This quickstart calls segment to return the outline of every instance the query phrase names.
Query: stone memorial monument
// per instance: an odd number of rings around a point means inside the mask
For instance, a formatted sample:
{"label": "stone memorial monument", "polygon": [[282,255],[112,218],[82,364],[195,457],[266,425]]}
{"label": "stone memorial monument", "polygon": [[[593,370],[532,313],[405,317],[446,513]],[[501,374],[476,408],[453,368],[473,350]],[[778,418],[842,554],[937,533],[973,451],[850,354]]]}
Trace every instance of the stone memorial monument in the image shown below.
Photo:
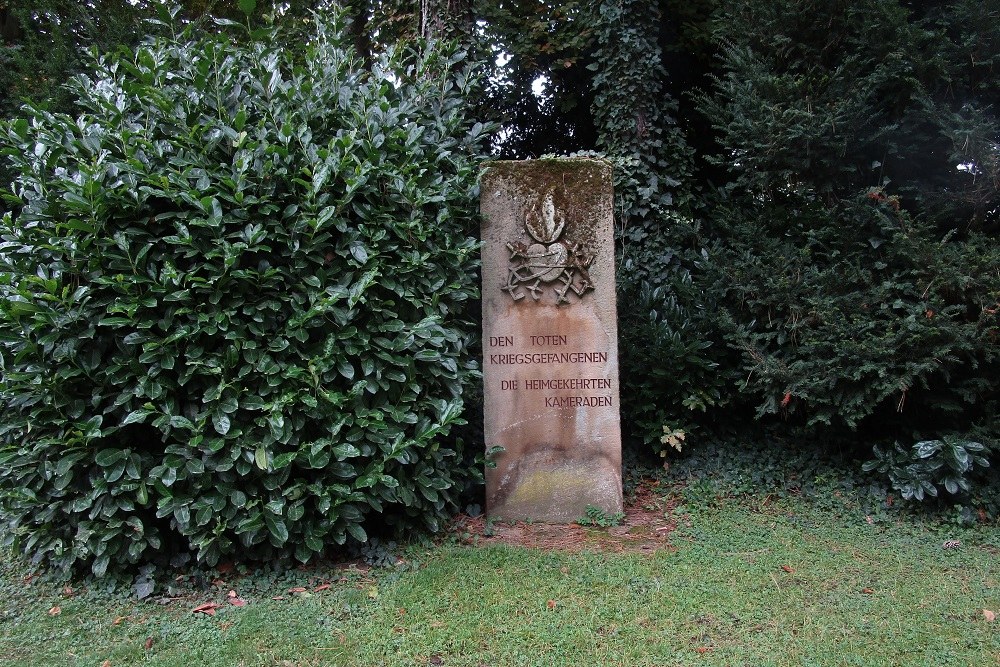
{"label": "stone memorial monument", "polygon": [[571,522],[584,516],[589,505],[611,514],[622,510],[621,449],[611,167],[605,162],[589,159],[547,159],[489,164],[481,178],[485,439],[486,449],[503,448],[486,472],[487,513],[493,519]]}

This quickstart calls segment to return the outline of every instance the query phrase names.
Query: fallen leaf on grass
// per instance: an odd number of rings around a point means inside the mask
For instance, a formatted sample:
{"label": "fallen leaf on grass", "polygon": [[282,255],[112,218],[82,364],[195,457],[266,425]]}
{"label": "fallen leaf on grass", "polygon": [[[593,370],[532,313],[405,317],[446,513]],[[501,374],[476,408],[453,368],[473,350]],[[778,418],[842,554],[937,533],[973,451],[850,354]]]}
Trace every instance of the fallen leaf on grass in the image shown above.
{"label": "fallen leaf on grass", "polygon": [[861,590],[861,594],[869,595],[874,593],[874,589],[867,587]]}
{"label": "fallen leaf on grass", "polygon": [[230,590],[227,596],[229,603],[234,606],[241,607],[246,605],[247,601],[239,597],[235,590]]}
{"label": "fallen leaf on grass", "polygon": [[198,606],[193,609],[191,613],[204,613],[210,616],[215,616],[216,610],[220,605],[214,602],[210,602]]}
{"label": "fallen leaf on grass", "polygon": [[989,622],[995,622],[996,614],[992,611],[987,609],[983,609],[982,612],[985,619]]}
{"label": "fallen leaf on grass", "polygon": [[105,660],[101,665],[101,667],[112,667],[111,664],[110,660]]}
{"label": "fallen leaf on grass", "polygon": [[794,573],[795,569],[788,565],[782,565],[781,568],[784,572],[789,573]]}
{"label": "fallen leaf on grass", "polygon": [[282,601],[285,599],[284,596],[277,596],[270,598],[275,601]]}
{"label": "fallen leaf on grass", "polygon": [[445,662],[440,655],[432,655],[429,660],[431,665],[441,665]]}
{"label": "fallen leaf on grass", "polygon": [[62,594],[66,597],[71,597],[74,595],[74,591],[72,587],[68,585],[65,585],[62,591]]}
{"label": "fallen leaf on grass", "polygon": [[117,617],[113,620],[112,624],[116,626],[121,624],[127,618],[124,616],[121,616]]}
{"label": "fallen leaf on grass", "polygon": [[288,590],[288,593],[301,593],[306,592],[307,589],[303,587],[293,587]]}
{"label": "fallen leaf on grass", "polygon": [[154,641],[153,637],[148,637],[146,638],[144,646],[146,651],[150,651],[153,647]]}
{"label": "fallen leaf on grass", "polygon": [[551,599],[547,601],[547,608],[550,609],[554,609],[556,606],[557,602]]}
{"label": "fallen leaf on grass", "polygon": [[701,647],[697,647],[695,650],[697,653],[702,654],[708,653],[713,651],[712,647],[703,646]]}
{"label": "fallen leaf on grass", "polygon": [[61,608],[58,606],[54,606],[48,611],[48,615],[53,616],[57,616],[61,614]]}
{"label": "fallen leaf on grass", "polygon": [[329,589],[332,586],[329,584],[324,584],[319,586],[314,589],[314,592],[318,592]]}

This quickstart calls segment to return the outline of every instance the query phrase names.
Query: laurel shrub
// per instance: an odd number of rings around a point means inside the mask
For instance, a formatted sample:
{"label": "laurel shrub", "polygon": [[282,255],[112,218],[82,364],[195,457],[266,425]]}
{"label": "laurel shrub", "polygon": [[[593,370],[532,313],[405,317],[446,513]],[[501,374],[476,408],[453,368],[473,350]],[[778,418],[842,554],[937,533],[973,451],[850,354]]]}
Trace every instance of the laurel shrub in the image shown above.
{"label": "laurel shrub", "polygon": [[5,540],[36,561],[67,572],[89,567],[97,577],[168,553],[189,552],[209,566],[225,558],[311,560],[332,545],[366,541],[368,532],[398,525],[437,527],[467,475],[461,442],[447,434],[461,419],[464,389],[477,370],[466,348],[472,327],[464,305],[476,296],[477,243],[467,232],[474,214],[476,163],[485,129],[466,118],[462,101],[472,83],[461,54],[438,49],[398,51],[363,64],[353,56],[342,20],[334,13],[316,21],[309,39],[290,50],[276,28],[252,36],[177,29],[132,51],[96,58],[92,71],[69,84],[80,113],[74,117],[25,106],[22,117],[3,126],[4,152],[17,176],[7,199],[13,211],[3,216],[0,252],[0,405],[0,512]]}

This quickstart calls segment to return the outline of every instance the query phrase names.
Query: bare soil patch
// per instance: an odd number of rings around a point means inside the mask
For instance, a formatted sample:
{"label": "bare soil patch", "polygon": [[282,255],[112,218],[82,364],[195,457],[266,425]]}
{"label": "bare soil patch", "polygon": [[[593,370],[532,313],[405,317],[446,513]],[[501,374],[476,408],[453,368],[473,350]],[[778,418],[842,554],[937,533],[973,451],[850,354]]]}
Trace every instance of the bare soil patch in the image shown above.
{"label": "bare soil patch", "polygon": [[645,552],[676,548],[670,542],[670,535],[677,527],[671,515],[676,501],[664,496],[657,480],[642,481],[634,493],[627,497],[624,510],[625,516],[620,525],[606,528],[580,525],[575,523],[566,525],[530,522],[505,522],[488,523],[485,516],[457,515],[452,523],[451,532],[459,536],[464,543],[481,546],[499,544],[554,551]]}

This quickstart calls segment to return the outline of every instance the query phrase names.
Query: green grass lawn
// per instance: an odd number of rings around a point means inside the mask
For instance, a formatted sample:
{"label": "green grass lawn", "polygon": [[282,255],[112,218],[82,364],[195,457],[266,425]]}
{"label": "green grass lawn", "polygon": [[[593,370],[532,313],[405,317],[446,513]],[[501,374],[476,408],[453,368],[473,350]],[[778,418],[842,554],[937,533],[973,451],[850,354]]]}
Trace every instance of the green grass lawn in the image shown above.
{"label": "green grass lawn", "polygon": [[[0,665],[168,666],[445,665],[451,666],[588,665],[1000,665],[1000,621],[989,622],[982,610],[1000,611],[1000,532],[995,526],[961,529],[937,522],[904,518],[870,522],[846,503],[815,503],[792,497],[771,503],[752,496],[697,504],[675,516],[680,528],[670,536],[673,548],[650,553],[556,553],[505,546],[444,545],[406,550],[407,565],[366,571],[311,568],[269,578],[234,577],[165,605],[77,586],[70,596],[57,584],[25,580],[26,570],[7,555],[3,559],[0,610]],[[212,601],[223,603],[214,616],[190,613],[197,604]],[[230,589],[249,601],[243,608],[226,603]],[[960,546],[944,549],[947,540],[960,540]]]}

